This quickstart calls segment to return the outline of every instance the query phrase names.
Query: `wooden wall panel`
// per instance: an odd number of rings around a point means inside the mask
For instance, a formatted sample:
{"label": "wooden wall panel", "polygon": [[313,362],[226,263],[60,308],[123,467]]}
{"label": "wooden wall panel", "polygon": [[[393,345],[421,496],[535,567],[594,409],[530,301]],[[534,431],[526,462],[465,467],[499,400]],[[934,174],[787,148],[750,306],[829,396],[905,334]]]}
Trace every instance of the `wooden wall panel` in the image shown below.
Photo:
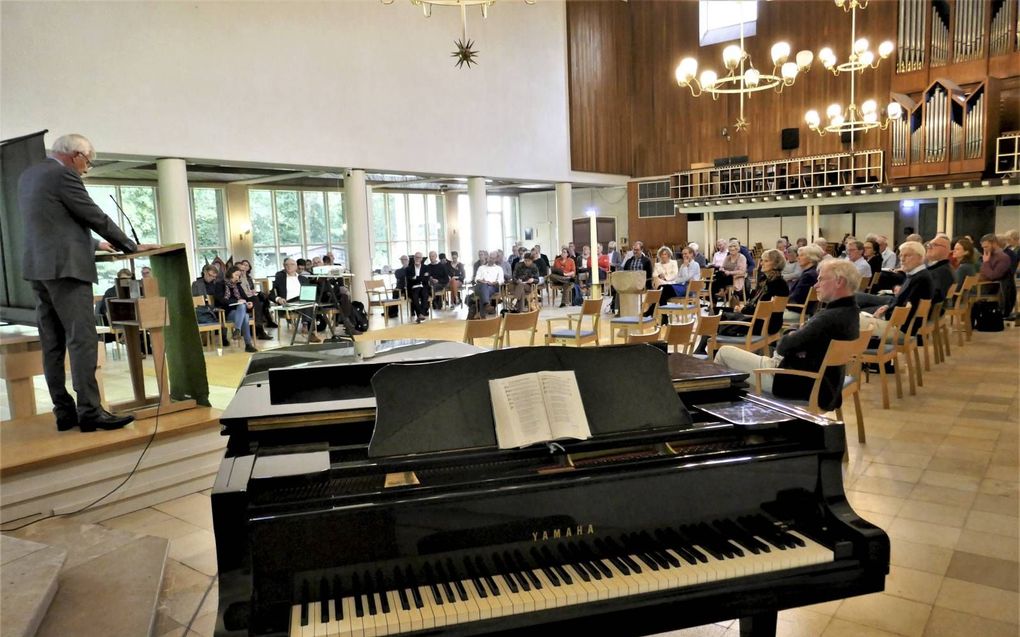
{"label": "wooden wall panel", "polygon": [[644,242],[646,246],[654,250],[663,245],[671,246],[688,244],[688,228],[687,215],[679,213],[672,217],[662,217],[643,219],[637,217],[637,182],[629,182],[628,187],[628,242],[633,243],[636,239]]}
{"label": "wooden wall panel", "polygon": [[631,119],[632,85],[631,81],[632,57],[630,14],[626,3],[594,1],[567,1],[568,64],[571,152],[571,162],[573,170],[632,175],[632,142]]}

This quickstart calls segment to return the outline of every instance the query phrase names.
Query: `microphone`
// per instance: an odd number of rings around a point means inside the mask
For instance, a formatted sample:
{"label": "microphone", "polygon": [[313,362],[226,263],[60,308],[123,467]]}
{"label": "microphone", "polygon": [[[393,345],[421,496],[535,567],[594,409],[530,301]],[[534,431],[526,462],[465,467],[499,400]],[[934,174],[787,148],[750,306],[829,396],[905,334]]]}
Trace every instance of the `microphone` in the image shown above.
{"label": "microphone", "polygon": [[130,218],[121,206],[117,201],[113,194],[110,194],[110,197],[119,211],[128,222],[130,230],[137,245],[141,243],[138,237],[137,233],[133,224]]}

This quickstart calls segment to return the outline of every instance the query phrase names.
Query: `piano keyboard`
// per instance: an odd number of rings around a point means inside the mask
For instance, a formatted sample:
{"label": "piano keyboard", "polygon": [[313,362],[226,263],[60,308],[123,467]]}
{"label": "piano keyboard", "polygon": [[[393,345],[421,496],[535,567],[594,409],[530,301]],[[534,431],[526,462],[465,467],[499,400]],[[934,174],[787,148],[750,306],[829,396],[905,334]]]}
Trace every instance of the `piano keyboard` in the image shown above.
{"label": "piano keyboard", "polygon": [[389,578],[379,569],[353,576],[350,590],[342,590],[339,578],[322,578],[313,598],[311,582],[303,581],[301,602],[292,607],[289,637],[373,637],[398,634],[652,592],[679,589],[687,586],[834,561],[833,551],[791,530],[782,530],[761,516],[741,518],[739,525],[729,520],[627,535],[617,539],[584,539],[556,541],[531,547],[528,556],[521,550],[494,552],[485,561],[482,556],[464,557],[459,565],[451,558],[428,563],[418,572],[397,566]]}

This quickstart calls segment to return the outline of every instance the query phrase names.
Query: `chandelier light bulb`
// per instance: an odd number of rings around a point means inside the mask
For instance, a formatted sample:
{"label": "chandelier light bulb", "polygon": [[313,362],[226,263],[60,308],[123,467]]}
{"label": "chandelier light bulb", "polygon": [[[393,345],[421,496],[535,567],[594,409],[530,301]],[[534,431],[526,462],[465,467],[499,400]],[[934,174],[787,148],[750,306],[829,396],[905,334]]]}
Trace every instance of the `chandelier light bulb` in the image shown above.
{"label": "chandelier light bulb", "polygon": [[791,52],[790,44],[781,41],[774,44],[771,49],[771,57],[775,66],[778,66],[782,64],[788,59]]}
{"label": "chandelier light bulb", "polygon": [[903,112],[902,107],[899,103],[894,101],[889,104],[887,108],[887,114],[890,119],[899,120],[901,117]]}
{"label": "chandelier light bulb", "polygon": [[831,48],[826,47],[819,51],[818,58],[826,69],[830,69],[835,64],[836,58]]}
{"label": "chandelier light bulb", "polygon": [[830,126],[841,126],[845,122],[845,118],[842,114],[838,114],[830,119]]}
{"label": "chandelier light bulb", "polygon": [[726,68],[732,70],[740,63],[743,53],[740,47],[736,45],[728,45],[723,51],[723,61]]}
{"label": "chandelier light bulb", "polygon": [[802,50],[797,53],[796,60],[797,67],[802,70],[808,69],[813,61],[814,57],[813,53],[809,50]]}
{"label": "chandelier light bulb", "polygon": [[834,103],[829,105],[826,111],[827,117],[831,119],[838,115],[842,115],[842,107],[839,103]]}
{"label": "chandelier light bulb", "polygon": [[878,116],[877,112],[868,112],[863,114],[862,118],[865,123],[874,123],[878,121]]}
{"label": "chandelier light bulb", "polygon": [[744,82],[747,86],[754,87],[758,86],[760,79],[760,72],[753,68],[746,70],[744,74]]}
{"label": "chandelier light bulb", "polygon": [[892,41],[887,40],[881,43],[878,50],[879,51],[879,55],[882,59],[886,59],[890,56],[894,49],[894,45]]}
{"label": "chandelier light bulb", "polygon": [[689,57],[681,60],[680,64],[676,67],[676,81],[682,86],[687,86],[694,77],[696,76],[698,64],[696,59]]}
{"label": "chandelier light bulb", "polygon": [[846,0],[835,0],[835,3],[837,7],[843,8],[844,5]]}
{"label": "chandelier light bulb", "polygon": [[798,67],[796,63],[792,62],[785,62],[781,68],[781,76],[788,84],[792,84],[798,73]]}
{"label": "chandelier light bulb", "polygon": [[861,108],[861,112],[865,114],[877,112],[877,103],[874,99],[870,99],[863,102]]}
{"label": "chandelier light bulb", "polygon": [[869,43],[867,39],[862,37],[855,42],[853,46],[853,51],[859,55],[868,50],[869,46]]}
{"label": "chandelier light bulb", "polygon": [[714,87],[716,83],[718,78],[717,74],[713,71],[709,70],[706,70],[701,73],[700,82],[701,86],[705,89],[710,89]]}
{"label": "chandelier light bulb", "polygon": [[859,60],[863,65],[868,66],[872,65],[874,61],[874,54],[869,50],[865,50],[860,56]]}
{"label": "chandelier light bulb", "polygon": [[805,120],[810,128],[815,129],[820,125],[820,118],[819,113],[815,110],[808,110],[805,115]]}

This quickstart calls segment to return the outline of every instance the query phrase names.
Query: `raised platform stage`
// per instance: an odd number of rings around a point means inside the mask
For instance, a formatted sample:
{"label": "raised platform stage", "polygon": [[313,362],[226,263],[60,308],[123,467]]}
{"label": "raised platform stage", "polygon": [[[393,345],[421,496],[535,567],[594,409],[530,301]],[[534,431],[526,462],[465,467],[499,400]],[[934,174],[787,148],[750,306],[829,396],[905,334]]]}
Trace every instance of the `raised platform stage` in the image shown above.
{"label": "raised platform stage", "polygon": [[[0,479],[4,483],[0,499],[0,523],[13,526],[36,519],[37,515],[62,514],[77,510],[109,492],[130,473],[157,426],[157,418],[139,420],[121,430],[81,433],[77,429],[58,433],[52,414],[40,414],[27,418],[0,422]],[[183,495],[211,487],[225,448],[226,438],[220,435],[219,410],[205,406],[159,416],[156,436],[133,477],[110,497],[75,517],[80,522],[98,521],[133,511]]]}

